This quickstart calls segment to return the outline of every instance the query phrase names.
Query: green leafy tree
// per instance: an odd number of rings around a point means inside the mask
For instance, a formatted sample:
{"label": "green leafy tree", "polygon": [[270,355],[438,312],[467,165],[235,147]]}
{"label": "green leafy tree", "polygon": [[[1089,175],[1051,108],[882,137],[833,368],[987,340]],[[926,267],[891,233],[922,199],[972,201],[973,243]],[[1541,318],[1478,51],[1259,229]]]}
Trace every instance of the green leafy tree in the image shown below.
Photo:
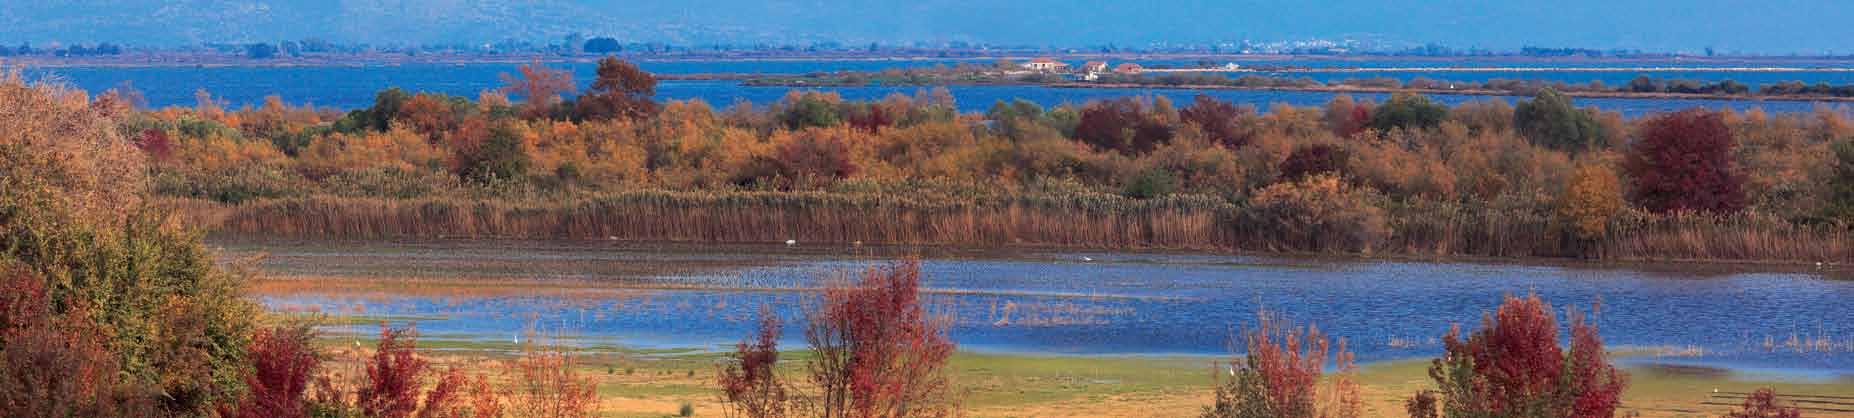
{"label": "green leafy tree", "polygon": [[1605,144],[1610,141],[1600,123],[1587,111],[1575,108],[1567,97],[1551,89],[1543,89],[1532,100],[1522,101],[1514,109],[1514,123],[1519,131],[1535,144],[1558,150],[1575,152]]}
{"label": "green leafy tree", "polygon": [[1395,128],[1414,129],[1425,129],[1437,127],[1448,115],[1448,108],[1444,105],[1434,102],[1425,96],[1405,93],[1397,93],[1389,100],[1377,107],[1371,116],[1371,127],[1380,131],[1388,131]]}
{"label": "green leafy tree", "polygon": [[798,130],[810,127],[832,127],[841,123],[842,119],[836,108],[836,104],[817,94],[803,94],[785,106],[784,110],[780,113],[779,118],[785,127],[792,130]]}
{"label": "green leafy tree", "polygon": [[1854,223],[1854,139],[1847,139],[1834,144],[1832,148],[1834,155],[1835,166],[1827,183],[1829,187],[1830,216],[1845,223]]}
{"label": "green leafy tree", "polygon": [[459,174],[465,178],[483,184],[489,184],[501,181],[517,181],[525,178],[531,165],[532,161],[522,140],[508,126],[499,126],[492,129],[488,138],[476,147],[460,149],[461,170]]}

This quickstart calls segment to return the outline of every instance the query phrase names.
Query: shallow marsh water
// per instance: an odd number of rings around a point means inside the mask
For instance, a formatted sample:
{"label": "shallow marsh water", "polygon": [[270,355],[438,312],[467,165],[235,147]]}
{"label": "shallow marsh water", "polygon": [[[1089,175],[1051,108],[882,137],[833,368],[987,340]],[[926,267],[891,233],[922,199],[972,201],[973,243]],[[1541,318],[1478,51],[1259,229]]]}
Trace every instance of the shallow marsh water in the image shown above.
{"label": "shallow marsh water", "polygon": [[[392,243],[221,242],[228,257],[262,253],[271,281],[256,287],[256,297],[273,308],[417,323],[420,333],[437,339],[513,341],[532,328],[586,343],[651,348],[724,348],[746,335],[762,305],[788,320],[787,343],[798,345],[803,334],[794,321],[824,282],[892,261],[899,254],[923,254],[923,285],[938,310],[954,317],[950,333],[963,349],[990,352],[1097,355],[1215,355],[1229,352],[1228,339],[1265,308],[1347,339],[1362,362],[1429,357],[1440,351],[1438,338],[1457,322],[1469,330],[1506,295],[1536,292],[1559,308],[1600,309],[1595,318],[1608,345],[1634,362],[1830,377],[1854,375],[1854,283],[1806,268],[1787,272],[1753,272],[1690,267],[1673,269],[1572,264],[1540,265],[1134,253],[881,249],[824,246],[694,246],[602,242],[428,241]],[[370,325],[344,325],[335,332],[371,333]]]}

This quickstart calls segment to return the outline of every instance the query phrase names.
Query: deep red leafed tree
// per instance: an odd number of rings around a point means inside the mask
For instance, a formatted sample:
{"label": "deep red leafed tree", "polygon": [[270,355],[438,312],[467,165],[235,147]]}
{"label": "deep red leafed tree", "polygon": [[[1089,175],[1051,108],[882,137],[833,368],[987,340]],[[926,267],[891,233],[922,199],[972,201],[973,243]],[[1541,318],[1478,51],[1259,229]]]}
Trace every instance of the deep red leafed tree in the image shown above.
{"label": "deep red leafed tree", "polygon": [[1102,150],[1111,150],[1131,155],[1144,154],[1170,141],[1173,135],[1173,129],[1152,116],[1141,102],[1132,98],[1120,98],[1088,104],[1083,110],[1074,132],[1076,139]]}
{"label": "deep red leafed tree", "polygon": [[884,128],[892,126],[895,122],[892,117],[880,106],[871,105],[859,107],[848,116],[848,123],[856,129],[872,133],[879,133]]}
{"label": "deep red leafed tree", "polygon": [[1775,392],[1767,387],[1758,390],[1746,398],[1740,409],[1727,414],[1724,418],[1801,418],[1800,409],[1778,406]]}
{"label": "deep red leafed tree", "polygon": [[1243,129],[1240,123],[1241,118],[1254,114],[1253,108],[1240,106],[1214,98],[1208,95],[1200,94],[1195,97],[1192,104],[1179,112],[1180,118],[1187,123],[1198,126],[1209,139],[1229,149],[1238,148],[1252,141],[1253,132]]}
{"label": "deep red leafed tree", "polygon": [[722,389],[722,400],[732,415],[747,418],[781,418],[787,416],[788,404],[787,387],[778,375],[776,368],[779,357],[777,342],[781,334],[782,324],[778,317],[768,309],[762,308],[758,330],[753,340],[740,342],[731,362],[723,366],[718,376],[718,382]]}
{"label": "deep red leafed tree", "polygon": [[806,337],[816,357],[809,366],[813,384],[821,391],[815,415],[827,418],[870,418],[943,417],[952,414],[949,397],[950,383],[943,370],[955,347],[945,333],[945,322],[927,312],[922,305],[919,291],[920,269],[917,260],[866,271],[858,283],[830,287],[824,291],[822,303],[809,312]]}
{"label": "deep red leafed tree", "polygon": [[1446,354],[1432,364],[1428,372],[1437,383],[1444,408],[1442,416],[1552,416],[1576,418],[1612,418],[1627,380],[1605,358],[1596,327],[1578,314],[1572,313],[1572,345],[1568,354],[1559,347],[1557,322],[1551,306],[1534,294],[1524,298],[1508,296],[1496,312],[1484,318],[1481,329],[1462,340],[1458,327],[1443,338]]}
{"label": "deep red leafed tree", "polygon": [[241,418],[298,418],[307,416],[304,395],[309,383],[309,379],[319,365],[319,359],[310,344],[314,335],[309,327],[278,327],[259,330],[253,337],[248,354],[252,364],[253,370],[246,380],[250,392],[241,402],[235,416]]}
{"label": "deep red leafed tree", "polygon": [[136,141],[136,146],[147,154],[152,160],[159,161],[165,161],[172,155],[173,149],[173,145],[168,135],[163,130],[150,128],[141,132]]}
{"label": "deep red leafed tree", "polygon": [[1631,197],[1636,204],[1653,212],[1701,211],[1713,213],[1733,213],[1745,207],[1744,178],[1735,170],[1732,154],[1736,144],[1731,131],[1718,113],[1696,109],[1654,117],[1644,122],[1639,129],[1637,140],[1630,148],[1622,164],[1633,185]]}
{"label": "deep red leafed tree", "polygon": [[1294,149],[1278,167],[1278,179],[1286,183],[1319,174],[1329,173],[1343,175],[1349,163],[1350,154],[1344,149],[1332,144],[1311,144],[1300,146]]}
{"label": "deep red leafed tree", "polygon": [[423,379],[428,363],[416,353],[416,343],[414,331],[410,329],[390,329],[382,328],[377,350],[369,360],[366,368],[367,380],[358,394],[358,402],[365,416],[383,418],[409,418],[418,408],[420,391],[423,385]]}

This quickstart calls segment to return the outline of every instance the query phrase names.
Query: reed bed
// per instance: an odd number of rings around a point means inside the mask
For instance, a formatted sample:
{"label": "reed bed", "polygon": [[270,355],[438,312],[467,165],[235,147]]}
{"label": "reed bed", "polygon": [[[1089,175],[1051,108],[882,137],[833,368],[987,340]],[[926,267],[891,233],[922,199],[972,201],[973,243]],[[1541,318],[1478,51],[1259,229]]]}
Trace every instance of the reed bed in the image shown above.
{"label": "reed bed", "polygon": [[235,205],[213,205],[192,201],[178,202],[187,221],[224,236],[366,239],[422,237],[482,237],[538,239],[605,239],[678,242],[809,242],[932,245],[1034,245],[1118,248],[1214,249],[1227,247],[1232,238],[1219,219],[1233,206],[1190,199],[1116,200],[1085,196],[1069,198],[976,199],[964,202],[944,203],[881,195],[746,192],[734,193],[632,192],[586,200],[534,205],[493,201],[361,199],[328,197],[271,200]]}
{"label": "reed bed", "polygon": [[1844,227],[1824,225],[1801,225],[1755,213],[1732,215],[1679,214],[1664,216],[1638,216],[1616,222],[1601,247],[1603,258],[1625,260],[1786,261],[1808,263],[1841,264],[1854,263],[1854,234]]}
{"label": "reed bed", "polygon": [[[1281,239],[1244,220],[1242,207],[1216,198],[1187,195],[1146,201],[1101,194],[994,196],[954,199],[923,198],[889,193],[636,191],[556,202],[444,199],[411,200],[320,196],[228,204],[189,199],[167,199],[184,222],[207,229],[216,236],[238,238],[359,239],[440,238],[573,239],[708,243],[775,243],[793,240],[805,243],[1000,247],[1025,246],[1115,249],[1169,249],[1211,251],[1284,251]],[[1841,226],[1799,224],[1754,213],[1730,215],[1630,213],[1613,222],[1604,238],[1588,242],[1573,237],[1553,214],[1532,209],[1430,203],[1392,208],[1386,212],[1386,235],[1369,252],[1382,255],[1520,257],[1569,257],[1626,261],[1666,260],[1854,264],[1854,233]],[[1324,250],[1320,242],[1296,242],[1285,247]],[[1318,241],[1321,234],[1299,239]]]}

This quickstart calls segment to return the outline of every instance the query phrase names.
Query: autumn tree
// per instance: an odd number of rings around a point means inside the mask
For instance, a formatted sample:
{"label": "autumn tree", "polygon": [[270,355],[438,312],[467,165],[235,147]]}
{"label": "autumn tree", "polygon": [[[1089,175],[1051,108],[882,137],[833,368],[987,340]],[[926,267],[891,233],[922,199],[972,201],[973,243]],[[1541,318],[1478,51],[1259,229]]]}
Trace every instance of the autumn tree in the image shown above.
{"label": "autumn tree", "polygon": [[1778,404],[1778,399],[1774,391],[1769,388],[1762,388],[1747,396],[1740,408],[1726,414],[1723,418],[1802,418],[1800,409],[1790,407],[1785,407]]}
{"label": "autumn tree", "polygon": [[1575,108],[1567,97],[1551,89],[1542,89],[1532,100],[1521,101],[1514,109],[1514,127],[1532,143],[1559,150],[1574,152],[1604,145],[1610,141],[1601,124],[1587,111]]}
{"label": "autumn tree", "polygon": [[381,418],[410,418],[418,407],[419,390],[422,388],[429,362],[416,352],[416,337],[414,331],[407,329],[388,329],[383,327],[379,337],[378,348],[366,364],[366,381],[357,394],[357,402],[365,416]]}
{"label": "autumn tree", "polygon": [[[44,315],[29,335],[0,333],[0,355],[11,365],[0,371],[0,387],[65,391],[69,383],[87,387],[56,394],[57,398],[105,393],[122,402],[86,402],[93,406],[138,405],[140,415],[202,416],[240,382],[255,304],[245,297],[241,284],[246,276],[222,269],[196,235],[168,217],[166,208],[147,202],[147,167],[134,142],[122,136],[120,121],[88,100],[88,96],[63,86],[28,83],[16,72],[0,71],[0,194],[0,276],[44,293],[18,307]],[[52,409],[50,414],[0,410],[0,416],[67,416],[74,411]],[[0,301],[16,295],[11,288],[0,290]]]}
{"label": "autumn tree", "polygon": [[811,357],[806,363],[808,384],[796,386],[808,392],[798,397],[789,397],[776,368],[779,321],[763,311],[755,341],[742,343],[720,377],[728,412],[751,418],[781,417],[787,414],[833,418],[899,418],[952,416],[951,387],[945,366],[955,347],[946,334],[946,319],[929,312],[921,298],[919,260],[911,260],[865,271],[857,281],[829,285],[816,305],[806,306],[804,330]]}
{"label": "autumn tree", "polygon": [[[1428,373],[1437,385],[1444,418],[1501,417],[1604,418],[1613,417],[1627,378],[1607,360],[1596,326],[1575,310],[1570,311],[1571,346],[1567,350],[1559,346],[1558,327],[1553,308],[1535,294],[1522,298],[1508,295],[1494,313],[1484,316],[1480,329],[1463,339],[1458,326],[1443,337],[1445,354],[1432,362]],[[1412,404],[1412,415],[1424,415]]]}
{"label": "autumn tree", "polygon": [[1610,222],[1623,208],[1620,182],[1612,171],[1607,167],[1595,164],[1586,164],[1577,168],[1573,173],[1560,200],[1559,211],[1577,237],[1584,240],[1594,240],[1603,237]]}
{"label": "autumn tree", "polygon": [[1339,176],[1345,175],[1351,159],[1350,153],[1337,145],[1320,143],[1304,145],[1297,147],[1278,166],[1278,180],[1286,182],[1296,181],[1313,175],[1328,174]]}
{"label": "autumn tree", "polygon": [[577,89],[570,71],[550,68],[537,61],[518,66],[518,74],[501,73],[500,77],[505,85],[498,91],[518,96],[524,100],[527,107],[526,111],[532,118],[547,115],[552,111],[552,107],[561,100],[561,95]]}
{"label": "autumn tree", "polygon": [[1736,143],[1732,132],[1718,113],[1696,109],[1656,116],[1641,123],[1637,139],[1630,148],[1621,165],[1631,180],[1631,199],[1635,204],[1654,212],[1700,211],[1714,213],[1734,213],[1745,206],[1744,177],[1735,169],[1733,153]]}
{"label": "autumn tree", "polygon": [[1084,107],[1074,133],[1077,140],[1103,150],[1111,150],[1130,155],[1142,155],[1171,140],[1174,133],[1172,127],[1155,118],[1143,103],[1133,98],[1119,98],[1105,101],[1091,103]]}
{"label": "autumn tree", "polygon": [[281,326],[259,330],[253,337],[249,351],[252,368],[246,378],[247,393],[234,410],[221,413],[226,416],[241,418],[300,418],[308,416],[308,406],[305,394],[321,360],[312,345],[315,334],[309,326]]}
{"label": "autumn tree", "polygon": [[1179,112],[1180,117],[1184,122],[1197,126],[1212,141],[1227,148],[1234,149],[1247,144],[1253,140],[1254,132],[1246,129],[1242,125],[1242,120],[1254,114],[1253,107],[1240,106],[1200,93],[1193,100],[1192,104]]}
{"label": "autumn tree", "polygon": [[652,116],[658,111],[659,105],[653,100],[657,83],[656,77],[632,63],[609,56],[598,61],[597,75],[587,94],[581,96],[575,103],[577,114],[584,119],[605,119],[618,118],[637,119]]}
{"label": "autumn tree", "polygon": [[805,336],[815,357],[809,366],[812,383],[820,390],[818,398],[819,417],[873,418],[942,417],[951,415],[950,384],[945,367],[955,347],[946,334],[946,321],[927,311],[921,298],[919,260],[866,270],[857,283],[831,286],[824,291],[820,305],[808,311]]}
{"label": "autumn tree", "polygon": [[1371,104],[1356,102],[1350,95],[1339,95],[1330,100],[1326,105],[1324,116],[1324,121],[1328,129],[1336,136],[1343,138],[1350,137],[1361,132],[1369,127],[1372,119]]}
{"label": "autumn tree", "polygon": [[[1354,418],[1360,416],[1362,401],[1354,374],[1356,369],[1345,340],[1339,337],[1335,348],[1332,339],[1314,326],[1298,328],[1272,313],[1263,311],[1258,314],[1259,324],[1252,328],[1245,327],[1241,340],[1246,349],[1242,360],[1229,363],[1229,378],[1217,386],[1215,403],[1201,414],[1201,418]],[[1329,358],[1335,366],[1330,381],[1321,384]]]}
{"label": "autumn tree", "polygon": [[760,322],[753,339],[739,343],[734,353],[718,374],[718,383],[722,390],[721,398],[729,417],[754,418],[785,418],[790,408],[787,384],[780,378],[777,368],[779,359],[778,340],[782,332],[782,322],[768,307],[760,310]]}

